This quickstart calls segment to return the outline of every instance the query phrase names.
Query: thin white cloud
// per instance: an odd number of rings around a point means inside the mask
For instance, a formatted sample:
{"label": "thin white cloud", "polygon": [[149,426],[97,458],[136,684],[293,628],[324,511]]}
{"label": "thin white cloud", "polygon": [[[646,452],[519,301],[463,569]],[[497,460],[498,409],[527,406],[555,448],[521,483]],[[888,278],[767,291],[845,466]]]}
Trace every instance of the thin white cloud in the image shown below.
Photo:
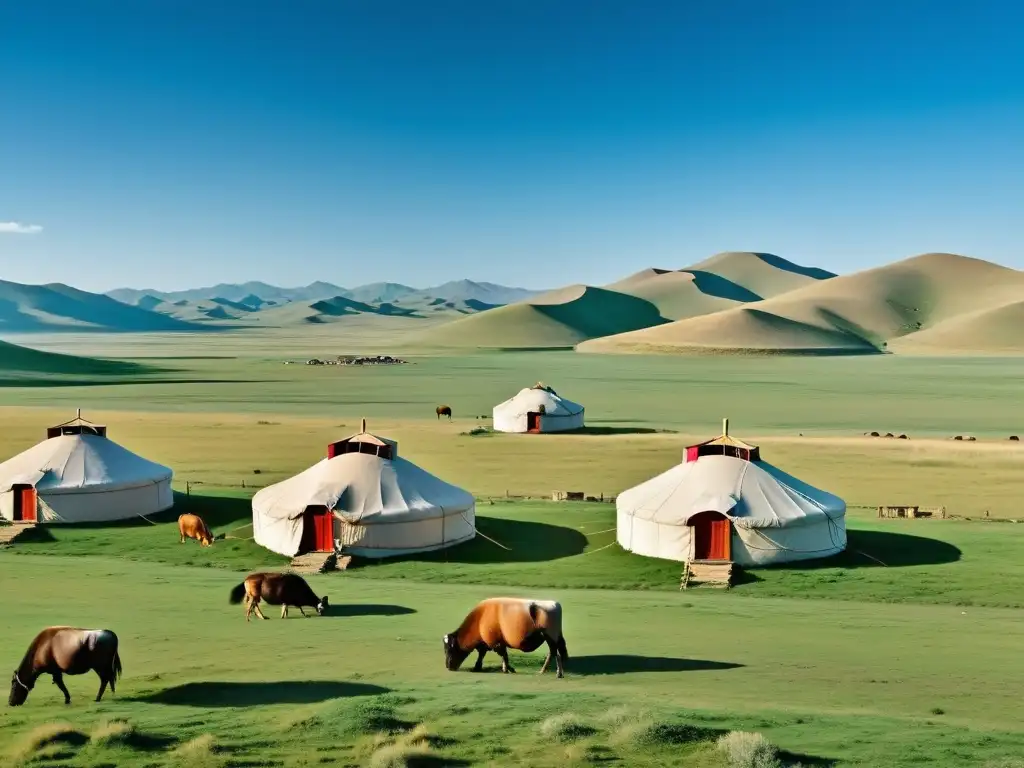
{"label": "thin white cloud", "polygon": [[19,222],[11,221],[6,222],[0,221],[0,234],[37,234],[43,230],[42,226],[34,224],[24,224]]}

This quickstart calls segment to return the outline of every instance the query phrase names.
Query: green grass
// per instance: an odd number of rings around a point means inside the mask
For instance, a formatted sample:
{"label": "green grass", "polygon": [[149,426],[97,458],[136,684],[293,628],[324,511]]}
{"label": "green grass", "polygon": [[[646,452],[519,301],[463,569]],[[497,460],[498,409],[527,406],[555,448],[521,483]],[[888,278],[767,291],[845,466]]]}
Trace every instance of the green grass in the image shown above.
{"label": "green grass", "polygon": [[[1024,608],[1024,564],[1018,555],[1024,548],[1024,527],[1006,523],[876,520],[852,514],[848,516],[849,549],[838,557],[786,566],[754,569],[741,574],[732,593],[745,596],[984,607]],[[477,506],[477,528],[483,535],[455,549],[381,561],[360,561],[344,575],[352,580],[397,580],[416,583],[514,585],[518,588],[677,591],[681,569],[677,562],[634,556],[615,544],[614,506],[609,504],[538,502],[502,502]],[[265,550],[251,541],[251,509],[248,497],[238,494],[180,497],[176,509],[152,518],[158,525],[142,520],[115,526],[100,524],[40,528],[22,535],[9,557],[52,555],[63,558],[98,555],[136,561],[241,571],[287,565],[287,559]],[[184,511],[198,512],[208,523],[218,540],[212,548],[200,548],[193,540],[180,545],[175,518]]]}
{"label": "green grass", "polygon": [[1017,400],[1024,359],[928,359],[885,356],[833,359],[769,359],[622,357],[553,352],[513,353],[448,357],[418,357],[410,365],[356,368],[285,366],[283,360],[345,353],[346,347],[324,339],[300,352],[295,339],[237,333],[170,339],[83,339],[74,349],[110,356],[152,348],[167,356],[198,353],[238,355],[237,359],[161,359],[165,379],[142,383],[130,378],[125,383],[58,388],[6,387],[0,394],[0,404],[81,407],[92,409],[267,413],[328,416],[333,418],[428,419],[439,402],[451,405],[456,417],[490,416],[493,406],[540,379],[587,407],[587,423],[626,430],[636,428],[716,430],[723,416],[731,417],[737,433],[859,434],[872,430],[945,437],[960,433],[1005,437],[1024,433]]}
{"label": "green grass", "polygon": [[[95,705],[95,677],[67,678],[74,702],[68,709],[44,678],[23,709],[0,708],[0,763],[69,766],[537,765],[730,766],[717,740],[730,731],[760,733],[778,748],[783,766],[1010,766],[1024,751],[1020,609],[1024,608],[1024,528],[1009,522],[876,520],[870,507],[879,503],[945,504],[952,514],[1018,518],[1024,485],[1024,450],[1006,443],[1006,434],[1024,434],[1018,403],[1024,360],[618,358],[562,353],[424,357],[394,368],[327,369],[280,365],[282,360],[349,352],[345,324],[324,332],[124,337],[60,337],[41,346],[103,357],[149,357],[159,373],[87,377],[90,387],[42,377],[31,386],[1,386],[0,457],[25,449],[74,407],[110,426],[112,439],[175,469],[177,489],[194,482],[193,495],[151,523],[47,528],[0,552],[4,609],[0,645],[11,669],[36,631],[52,623],[111,627],[121,637],[125,676],[116,694]],[[399,440],[402,455],[479,495],[619,492],[678,461],[689,436],[713,436],[726,415],[738,435],[758,437],[769,461],[848,500],[849,551],[833,561],[747,572],[734,589],[678,591],[679,564],[630,556],[616,547],[612,504],[479,501],[478,525],[484,536],[454,550],[309,578],[314,590],[331,596],[332,616],[247,623],[226,597],[243,572],[287,564],[251,541],[250,487],[278,481],[317,461],[329,440],[354,431],[363,415],[375,430]],[[438,642],[479,598],[498,594],[553,597],[564,604],[570,658],[566,680],[535,676],[544,656],[513,654],[514,676],[445,672]],[[468,436],[494,404],[540,378],[586,406],[590,432],[572,436]],[[211,548],[179,543],[174,519],[185,509],[200,513],[222,538]],[[873,429],[911,433],[911,441],[839,439]],[[958,433],[990,439],[975,445],[921,440]],[[454,406],[455,423],[437,422],[432,411],[439,402]]]}
{"label": "green grass", "polygon": [[[22,586],[5,594],[5,620],[0,637],[11,667],[34,632],[49,623],[110,627],[120,634],[125,675],[116,695],[92,704],[96,681],[89,677],[67,678],[74,702],[65,709],[52,686],[42,680],[25,707],[0,713],[0,753],[11,755],[38,729],[58,719],[85,736],[103,731],[101,743],[61,746],[61,765],[95,765],[99,755],[119,765],[173,765],[171,752],[194,739],[206,739],[192,751],[219,764],[303,765],[324,758],[342,765],[362,765],[381,745],[378,732],[401,734],[421,723],[439,738],[436,753],[480,765],[561,765],[573,756],[613,755],[631,765],[723,765],[712,744],[719,735],[733,729],[760,731],[786,752],[839,760],[839,765],[960,765],[1011,757],[1024,749],[1019,694],[1019,619],[1015,610],[937,605],[891,605],[841,600],[789,600],[710,591],[579,590],[560,587],[489,587],[466,577],[457,583],[417,582],[344,573],[308,577],[315,590],[329,594],[337,608],[328,617],[277,619],[246,625],[240,608],[226,601],[237,572],[107,556],[60,557],[67,539],[45,556],[36,544],[0,553],[0,580]],[[445,672],[438,637],[455,626],[474,601],[497,592],[555,597],[563,602],[570,658],[566,680],[535,676],[543,656],[514,654],[515,676],[496,675],[493,657],[482,674]],[[556,747],[541,733],[552,717],[567,740]],[[111,720],[130,722],[131,735],[111,735]]]}

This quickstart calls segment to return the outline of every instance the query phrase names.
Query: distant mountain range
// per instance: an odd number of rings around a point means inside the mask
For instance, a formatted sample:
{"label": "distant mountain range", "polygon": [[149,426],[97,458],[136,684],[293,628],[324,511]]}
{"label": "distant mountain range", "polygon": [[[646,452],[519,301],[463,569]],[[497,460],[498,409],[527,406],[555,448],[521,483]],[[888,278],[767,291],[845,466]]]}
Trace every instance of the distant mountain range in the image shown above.
{"label": "distant mountain range", "polygon": [[[947,253],[925,254],[841,276],[819,268],[802,266],[767,252],[725,252],[680,269],[648,268],[604,286],[576,284],[544,293],[464,280],[421,290],[396,283],[381,283],[349,289],[323,282],[289,289],[254,282],[175,292],[123,289],[99,296],[60,284],[32,286],[0,281],[0,333],[65,330],[122,332],[215,331],[233,328],[266,329],[338,324],[384,336],[397,348],[428,350],[521,349],[574,349],[580,352],[662,354],[1024,354],[1024,272],[975,258]],[[15,359],[15,347],[0,347],[0,357]]]}
{"label": "distant mountain range", "polygon": [[154,306],[159,303],[219,301],[237,303],[249,311],[259,310],[265,307],[295,302],[312,302],[339,297],[369,304],[409,302],[413,304],[438,298],[455,302],[475,301],[490,305],[502,305],[524,300],[541,292],[525,289],[469,280],[457,280],[433,287],[421,289],[398,283],[382,282],[348,288],[320,281],[301,287],[287,288],[256,281],[237,284],[222,284],[201,288],[167,292],[154,289],[121,288],[107,292],[107,296],[123,303],[141,306]]}

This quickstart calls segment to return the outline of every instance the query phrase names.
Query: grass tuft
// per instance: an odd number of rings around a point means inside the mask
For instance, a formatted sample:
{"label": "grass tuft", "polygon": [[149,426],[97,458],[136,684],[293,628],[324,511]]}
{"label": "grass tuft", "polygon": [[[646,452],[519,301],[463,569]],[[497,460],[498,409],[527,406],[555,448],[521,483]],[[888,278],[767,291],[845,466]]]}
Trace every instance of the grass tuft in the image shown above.
{"label": "grass tuft", "polygon": [[597,730],[583,721],[579,716],[573,713],[565,713],[549,717],[540,724],[540,733],[546,738],[553,738],[563,742],[572,742],[595,734]]}
{"label": "grass tuft", "polygon": [[22,765],[32,761],[51,761],[65,759],[73,755],[75,749],[87,743],[88,737],[69,724],[60,722],[41,725],[29,732],[11,751],[10,756],[13,765]]}
{"label": "grass tuft", "polygon": [[778,756],[778,749],[772,744],[760,733],[734,731],[720,737],[717,743],[718,749],[726,756],[730,768],[782,768],[782,764]]}
{"label": "grass tuft", "polygon": [[219,768],[223,765],[216,742],[212,734],[203,734],[180,745],[172,753],[176,761],[174,764],[185,768]]}
{"label": "grass tuft", "polygon": [[101,723],[90,735],[89,739],[90,745],[104,747],[118,745],[129,744],[137,733],[134,725],[124,720],[112,720]]}

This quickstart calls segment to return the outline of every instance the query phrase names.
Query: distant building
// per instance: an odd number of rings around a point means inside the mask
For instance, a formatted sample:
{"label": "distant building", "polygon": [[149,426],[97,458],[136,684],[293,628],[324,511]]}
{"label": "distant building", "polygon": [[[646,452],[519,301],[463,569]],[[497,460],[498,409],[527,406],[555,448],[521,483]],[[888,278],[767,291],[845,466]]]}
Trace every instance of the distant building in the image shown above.
{"label": "distant building", "polygon": [[493,426],[496,431],[516,433],[541,433],[565,431],[579,429],[584,426],[584,406],[559,396],[553,389],[539,383],[532,387],[526,388],[513,397],[494,407],[493,412]]}

